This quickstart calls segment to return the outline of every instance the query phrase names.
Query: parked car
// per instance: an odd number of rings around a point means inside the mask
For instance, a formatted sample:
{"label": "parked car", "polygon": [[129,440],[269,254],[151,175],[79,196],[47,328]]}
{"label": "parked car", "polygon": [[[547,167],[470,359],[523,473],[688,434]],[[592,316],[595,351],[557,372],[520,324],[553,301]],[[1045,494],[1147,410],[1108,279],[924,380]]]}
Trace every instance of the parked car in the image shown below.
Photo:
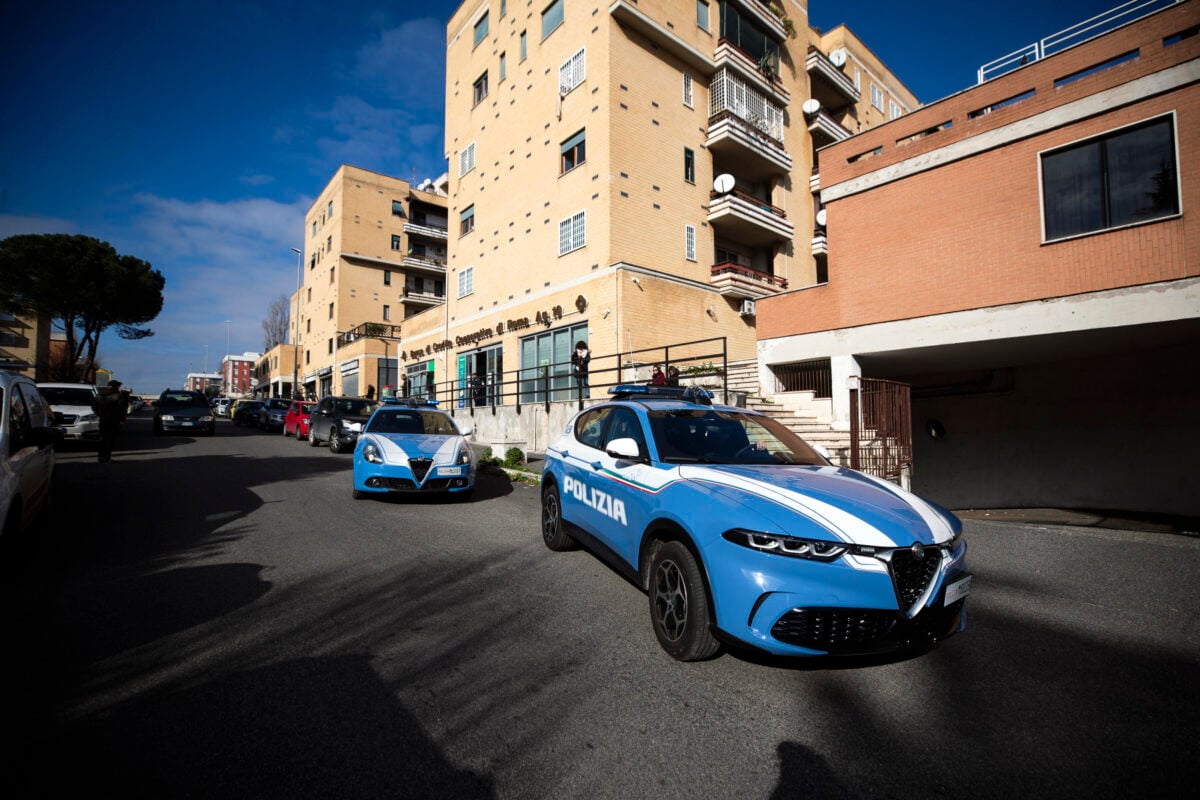
{"label": "parked car", "polygon": [[229,407],[231,403],[231,399],[227,397],[218,397],[216,400],[215,411],[218,417],[229,417]]}
{"label": "parked car", "polygon": [[324,442],[328,443],[331,452],[340,453],[353,448],[363,425],[377,408],[376,400],[359,397],[331,396],[320,399],[310,415],[309,444],[315,447]]}
{"label": "parked car", "polygon": [[207,399],[201,392],[188,390],[168,390],[162,393],[156,402],[153,429],[154,436],[174,432],[189,433],[199,432],[210,436],[215,433],[215,417]]}
{"label": "parked car", "polygon": [[259,411],[257,423],[258,427],[268,432],[283,429],[285,417],[291,401],[280,397],[273,397],[264,401]]}
{"label": "parked car", "polygon": [[262,401],[244,399],[238,401],[232,414],[234,423],[239,426],[245,425],[253,427],[257,425],[257,418],[262,406]]}
{"label": "parked car", "polygon": [[449,415],[433,407],[402,402],[386,402],[374,411],[358,438],[354,452],[353,477],[353,495],[355,499],[391,493],[451,493],[465,499],[470,497],[475,486],[476,461],[466,437],[471,432],[470,428],[459,429]]}
{"label": "parked car", "polygon": [[8,542],[26,529],[51,503],[55,457],[53,446],[63,435],[53,426],[53,413],[32,379],[16,373],[0,370],[0,423],[0,520],[4,539]]}
{"label": "parked car", "polygon": [[306,438],[309,434],[310,414],[316,403],[308,401],[292,401],[285,416],[283,436],[295,435],[298,440]]}
{"label": "parked car", "polygon": [[99,419],[91,406],[97,395],[97,389],[93,384],[83,383],[37,383],[38,390],[50,406],[55,415],[54,424],[62,432],[64,440],[79,441],[99,441]]}
{"label": "parked car", "polygon": [[807,656],[880,652],[936,642],[962,629],[971,582],[961,524],[954,515],[884,480],[834,465],[780,423],[758,412],[713,404],[706,390],[622,385],[611,390],[612,399],[577,412],[562,435],[548,449],[541,484],[543,541],[552,550],[568,549],[579,543],[595,548],[648,594],[651,625],[662,648],[675,659],[690,661],[713,656],[722,640],[782,655]]}

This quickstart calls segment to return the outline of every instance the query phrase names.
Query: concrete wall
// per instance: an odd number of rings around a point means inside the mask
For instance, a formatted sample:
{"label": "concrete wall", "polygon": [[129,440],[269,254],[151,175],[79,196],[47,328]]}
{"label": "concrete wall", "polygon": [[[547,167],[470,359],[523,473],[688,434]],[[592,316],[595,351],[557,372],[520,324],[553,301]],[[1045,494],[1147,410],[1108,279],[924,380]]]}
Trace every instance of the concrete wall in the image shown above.
{"label": "concrete wall", "polygon": [[[913,401],[914,459],[913,490],[951,508],[1052,507],[1125,510],[1200,516],[1200,494],[1195,490],[1200,436],[1200,374],[1186,366],[1195,360],[1194,343],[1135,353],[1014,368],[1011,392]],[[929,419],[941,421],[946,433],[941,440],[932,440],[924,430]]]}

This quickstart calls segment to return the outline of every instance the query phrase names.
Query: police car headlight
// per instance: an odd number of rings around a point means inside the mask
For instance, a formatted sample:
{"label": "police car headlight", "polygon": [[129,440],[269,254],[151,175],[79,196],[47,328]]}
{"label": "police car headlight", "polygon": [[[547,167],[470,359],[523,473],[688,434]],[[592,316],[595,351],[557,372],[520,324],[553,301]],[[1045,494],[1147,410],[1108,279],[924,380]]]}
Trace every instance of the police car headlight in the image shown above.
{"label": "police car headlight", "polygon": [[826,562],[834,560],[846,553],[850,547],[842,543],[781,535],[741,529],[733,529],[724,533],[722,537],[731,542],[760,552],[778,555]]}
{"label": "police car headlight", "polygon": [[471,457],[469,446],[464,445],[459,451],[456,461],[457,464],[462,465],[466,465],[470,463]]}
{"label": "police car headlight", "polygon": [[378,464],[382,464],[383,462],[382,456],[377,446],[372,443],[368,443],[363,448],[362,454],[364,459],[369,462]]}

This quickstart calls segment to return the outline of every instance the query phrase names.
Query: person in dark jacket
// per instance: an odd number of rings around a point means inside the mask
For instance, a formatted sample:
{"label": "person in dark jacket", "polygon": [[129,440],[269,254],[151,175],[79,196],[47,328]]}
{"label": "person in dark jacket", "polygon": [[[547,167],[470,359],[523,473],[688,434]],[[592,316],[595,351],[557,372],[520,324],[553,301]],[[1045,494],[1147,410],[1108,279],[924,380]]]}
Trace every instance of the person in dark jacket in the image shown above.
{"label": "person in dark jacket", "polygon": [[572,372],[575,378],[577,387],[580,391],[580,396],[588,395],[589,381],[588,374],[591,355],[586,343],[582,341],[578,341],[571,356]]}
{"label": "person in dark jacket", "polygon": [[93,401],[92,407],[98,418],[100,431],[100,440],[97,459],[101,462],[110,462],[117,435],[126,417],[128,401],[127,393],[121,391],[121,382],[113,379],[106,388],[101,390]]}

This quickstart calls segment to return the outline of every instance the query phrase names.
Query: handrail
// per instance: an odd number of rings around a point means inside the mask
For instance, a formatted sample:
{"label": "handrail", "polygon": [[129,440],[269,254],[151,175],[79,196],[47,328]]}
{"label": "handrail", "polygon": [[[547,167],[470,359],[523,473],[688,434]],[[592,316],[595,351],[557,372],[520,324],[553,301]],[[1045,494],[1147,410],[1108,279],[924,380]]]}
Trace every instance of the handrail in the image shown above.
{"label": "handrail", "polygon": [[786,219],[788,214],[782,209],[774,206],[766,201],[756,197],[742,190],[736,188],[728,192],[724,192],[710,191],[710,200],[717,200],[728,195],[732,195],[738,199],[761,208],[761,209],[781,218]]}
{"label": "handrail", "polygon": [[1129,0],[1124,3],[1090,18],[1057,32],[983,65],[977,71],[977,83],[981,84],[995,77],[1097,37],[1120,26],[1143,18],[1185,0]]}
{"label": "handrail", "polygon": [[786,278],[739,265],[734,262],[724,262],[712,265],[711,276],[716,277],[725,273],[734,272],[756,281],[767,283],[786,289],[788,282]]}
{"label": "handrail", "polygon": [[727,337],[711,338],[592,356],[588,372],[588,388],[586,392],[573,374],[570,360],[484,374],[482,386],[471,386],[471,375],[464,380],[456,378],[418,387],[402,386],[401,393],[437,400],[440,407],[452,414],[461,411],[474,415],[477,410],[511,407],[520,413],[525,405],[543,405],[548,412],[552,402],[573,402],[582,410],[585,400],[605,398],[608,387],[630,383],[628,371],[659,364],[666,373],[669,367],[676,366],[684,380],[711,378],[721,385],[726,404],[729,399],[725,378],[728,370]]}

